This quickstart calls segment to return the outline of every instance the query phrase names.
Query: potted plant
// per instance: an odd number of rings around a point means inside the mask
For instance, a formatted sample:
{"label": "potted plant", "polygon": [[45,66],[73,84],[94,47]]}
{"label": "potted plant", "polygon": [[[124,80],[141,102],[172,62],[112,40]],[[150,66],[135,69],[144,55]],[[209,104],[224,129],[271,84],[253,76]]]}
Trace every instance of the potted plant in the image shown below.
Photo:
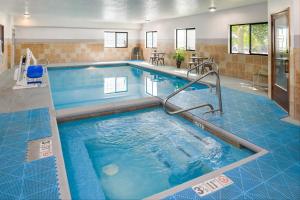
{"label": "potted plant", "polygon": [[173,59],[177,60],[176,61],[176,64],[177,68],[180,68],[181,64],[185,59],[185,50],[183,49],[177,49],[174,55],[173,54]]}

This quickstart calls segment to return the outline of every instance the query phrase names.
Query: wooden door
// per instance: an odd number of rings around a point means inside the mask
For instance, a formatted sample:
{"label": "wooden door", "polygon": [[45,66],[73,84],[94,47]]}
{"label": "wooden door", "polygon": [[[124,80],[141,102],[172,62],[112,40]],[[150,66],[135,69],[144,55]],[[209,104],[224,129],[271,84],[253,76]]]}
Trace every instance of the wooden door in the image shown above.
{"label": "wooden door", "polygon": [[2,25],[0,25],[0,44],[2,53],[4,53],[4,26]]}
{"label": "wooden door", "polygon": [[282,12],[271,15],[272,21],[272,53],[272,99],[274,100],[287,111],[289,110],[289,73],[290,43],[290,33],[289,14],[289,10],[287,10]]}

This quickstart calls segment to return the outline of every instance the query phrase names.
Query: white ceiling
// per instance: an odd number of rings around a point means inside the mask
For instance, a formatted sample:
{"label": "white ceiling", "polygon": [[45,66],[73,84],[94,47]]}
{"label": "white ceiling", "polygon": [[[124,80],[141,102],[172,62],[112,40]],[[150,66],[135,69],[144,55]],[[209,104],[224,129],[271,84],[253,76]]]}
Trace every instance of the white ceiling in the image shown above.
{"label": "white ceiling", "polygon": [[[161,19],[172,18],[191,15],[200,13],[207,12],[211,2],[211,0],[27,0],[30,13],[33,16],[52,16],[70,18],[78,18],[90,20],[112,22],[144,23],[146,18],[152,21]],[[0,0],[0,12],[3,12],[14,15],[23,15],[25,8],[25,0]],[[225,9],[244,6],[268,1],[266,0],[214,0],[217,10]]]}

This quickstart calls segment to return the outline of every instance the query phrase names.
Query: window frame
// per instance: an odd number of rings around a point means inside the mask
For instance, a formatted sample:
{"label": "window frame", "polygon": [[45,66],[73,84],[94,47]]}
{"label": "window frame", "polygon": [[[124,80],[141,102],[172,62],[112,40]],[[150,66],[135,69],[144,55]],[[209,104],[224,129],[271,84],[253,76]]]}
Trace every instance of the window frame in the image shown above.
{"label": "window frame", "polygon": [[[268,26],[268,22],[258,22],[256,23],[251,23],[235,24],[231,24],[230,27],[230,32],[229,36],[230,42],[229,49],[230,47],[229,51],[231,55],[232,54],[235,55],[233,54],[249,55],[255,55],[268,56],[268,52],[267,54],[257,53],[252,53],[252,25],[254,25],[267,24]],[[244,53],[233,53],[232,50],[232,27],[235,26],[242,26],[244,25],[248,25],[249,27],[249,52],[248,54]]]}
{"label": "window frame", "polygon": [[[185,30],[186,34],[185,32],[186,36],[185,41],[185,51],[196,51],[196,28],[178,28],[180,29],[176,29],[176,33],[174,34],[176,34],[176,38],[174,39],[176,39],[175,44],[176,42],[176,49],[178,49],[178,30]],[[187,34],[188,30],[195,30],[195,49],[188,49],[187,46],[188,42],[187,44]]]}
{"label": "window frame", "polygon": [[[157,43],[155,47],[153,44],[153,33],[156,33],[156,35],[158,31],[146,31],[146,48],[157,48]],[[151,33],[152,41],[152,46],[150,47],[148,47],[148,33]]]}
{"label": "window frame", "polygon": [[[104,48],[128,48],[128,32],[121,32],[109,31],[104,31],[104,33],[114,33],[115,34],[115,38],[114,47],[105,47],[104,45]],[[117,46],[117,35],[121,33],[122,34],[126,33],[124,34],[126,34],[126,46],[122,47]],[[104,44],[105,42],[105,36],[104,38]]]}

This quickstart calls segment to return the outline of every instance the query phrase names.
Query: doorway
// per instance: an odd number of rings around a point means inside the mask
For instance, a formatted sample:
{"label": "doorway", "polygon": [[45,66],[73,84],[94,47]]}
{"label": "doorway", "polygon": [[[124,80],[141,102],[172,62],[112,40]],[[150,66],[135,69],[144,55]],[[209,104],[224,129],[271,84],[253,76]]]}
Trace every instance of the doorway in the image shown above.
{"label": "doorway", "polygon": [[4,52],[4,26],[0,24],[0,48],[3,55]]}
{"label": "doorway", "polygon": [[290,61],[289,63],[290,55],[290,32],[289,13],[289,9],[284,11],[271,15],[272,25],[271,29],[272,31],[272,77],[272,99],[275,101],[283,108],[287,111],[289,111],[289,81]]}

